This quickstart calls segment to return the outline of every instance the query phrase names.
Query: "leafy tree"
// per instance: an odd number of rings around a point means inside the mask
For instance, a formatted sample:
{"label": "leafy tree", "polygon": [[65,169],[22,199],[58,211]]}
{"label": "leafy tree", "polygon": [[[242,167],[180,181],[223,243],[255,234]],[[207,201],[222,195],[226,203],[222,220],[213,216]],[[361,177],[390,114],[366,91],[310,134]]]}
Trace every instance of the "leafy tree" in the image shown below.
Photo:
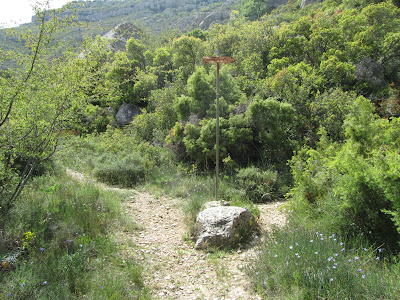
{"label": "leafy tree", "polygon": [[158,79],[157,75],[150,73],[152,72],[139,71],[136,76],[136,78],[135,83],[133,88],[133,92],[137,101],[143,101],[147,99],[150,94],[151,91],[157,88]]}
{"label": "leafy tree", "polygon": [[268,6],[268,0],[253,0],[247,1],[241,0],[239,4],[239,9],[243,15],[251,20],[256,20],[263,16],[264,14],[273,9],[272,7]]}
{"label": "leafy tree", "polygon": [[47,11],[38,7],[36,11],[39,22],[37,33],[25,33],[24,38],[30,50],[27,55],[2,51],[0,55],[20,62],[20,67],[10,72],[8,76],[0,77],[1,84],[0,93],[0,200],[0,214],[6,216],[16,199],[20,194],[30,176],[46,161],[50,159],[56,149],[61,132],[71,126],[89,101],[98,99],[101,94],[105,94],[107,90],[100,87],[103,85],[100,66],[102,57],[97,57],[94,44],[85,43],[86,49],[82,49],[82,55],[66,52],[57,57],[53,57],[50,51],[56,35],[69,19],[61,20],[57,17],[54,11]]}
{"label": "leafy tree", "polygon": [[171,82],[173,79],[173,72],[172,55],[171,50],[167,47],[160,47],[155,50],[153,61],[153,65],[155,69],[154,72],[158,77],[158,80],[159,86],[164,86],[166,82]]}
{"label": "leafy tree", "polygon": [[197,28],[191,31],[186,34],[187,36],[191,36],[202,40],[205,41],[206,41],[207,37],[207,32],[202,31],[200,28]]}
{"label": "leafy tree", "polygon": [[328,137],[333,141],[340,142],[344,141],[344,135],[345,133],[343,127],[344,121],[346,117],[350,112],[353,103],[357,97],[355,93],[344,92],[340,89],[334,89],[316,96],[315,99],[311,104],[312,118],[318,129],[319,128],[323,127]]}
{"label": "leafy tree", "polygon": [[287,160],[291,157],[295,148],[294,140],[292,140],[291,133],[295,117],[295,111],[290,104],[280,102],[273,98],[263,99],[256,97],[248,108],[248,117],[250,120],[253,132],[254,142],[260,154],[260,159],[264,161],[265,164],[271,165],[275,164],[277,165],[281,164],[285,165]]}
{"label": "leafy tree", "polygon": [[187,84],[188,95],[193,99],[192,104],[191,111],[197,114],[201,117],[203,117],[206,115],[206,111],[209,107],[212,102],[214,102],[215,97],[215,90],[213,86],[209,76],[203,66],[195,71],[189,78]]}
{"label": "leafy tree", "polygon": [[190,36],[182,36],[172,41],[172,60],[175,68],[180,69],[184,81],[195,71],[195,67],[197,63],[199,63],[203,55],[203,51],[202,40],[198,38]]}
{"label": "leafy tree", "polygon": [[[204,67],[200,67],[190,76],[187,82],[187,92],[188,96],[184,95],[178,98],[175,104],[178,113],[182,119],[189,117],[191,113],[195,114],[202,119],[206,116],[215,116],[216,82],[216,74],[215,70],[212,70],[208,73]],[[231,104],[237,104],[245,99],[245,98],[234,79],[225,68],[220,71],[220,92],[221,116],[226,116],[228,111],[228,106]]]}
{"label": "leafy tree", "polygon": [[131,62],[133,66],[142,69],[145,67],[146,63],[145,54],[144,56],[145,50],[145,45],[138,40],[134,38],[131,38],[127,41],[126,46],[126,51],[127,55]]}
{"label": "leafy tree", "polygon": [[113,91],[109,99],[109,104],[116,106],[120,105],[123,103],[135,103],[134,84],[134,80],[138,70],[135,67],[134,62],[130,61],[126,53],[124,52],[116,52],[114,59],[110,65],[106,77],[108,86],[118,86]]}

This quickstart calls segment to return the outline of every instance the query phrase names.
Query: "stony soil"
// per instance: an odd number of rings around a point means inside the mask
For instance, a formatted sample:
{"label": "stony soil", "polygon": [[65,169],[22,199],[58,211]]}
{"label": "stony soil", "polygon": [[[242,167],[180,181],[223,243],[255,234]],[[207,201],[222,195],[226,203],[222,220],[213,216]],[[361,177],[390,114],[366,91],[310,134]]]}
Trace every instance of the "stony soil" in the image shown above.
{"label": "stony soil", "polygon": [[[138,223],[143,229],[130,232],[120,232],[118,235],[121,242],[125,244],[125,254],[129,257],[142,262],[144,269],[145,285],[149,287],[154,299],[262,299],[251,288],[248,278],[244,272],[245,263],[256,253],[256,246],[230,252],[218,251],[213,253],[193,249],[194,244],[186,238],[188,230],[184,222],[184,216],[178,199],[173,199],[165,197],[155,197],[151,194],[130,190],[111,188],[120,191],[127,195],[126,208],[126,214]],[[262,230],[269,230],[272,224],[282,225],[286,222],[283,213],[277,209],[284,202],[274,202],[258,206],[261,212],[259,222]],[[69,174],[79,180],[85,180],[81,174],[68,170]]]}

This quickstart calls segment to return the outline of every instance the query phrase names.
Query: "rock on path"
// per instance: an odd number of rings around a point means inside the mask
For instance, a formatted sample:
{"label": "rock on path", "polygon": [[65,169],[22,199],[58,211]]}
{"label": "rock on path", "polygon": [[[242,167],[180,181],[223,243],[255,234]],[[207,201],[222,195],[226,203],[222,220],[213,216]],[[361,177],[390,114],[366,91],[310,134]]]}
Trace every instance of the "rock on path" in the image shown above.
{"label": "rock on path", "polygon": [[[145,276],[145,283],[152,291],[154,298],[163,299],[262,299],[251,290],[249,281],[244,272],[243,267],[251,256],[255,255],[253,250],[242,250],[232,253],[224,253],[219,259],[215,254],[194,250],[194,244],[183,240],[188,231],[183,221],[185,217],[177,201],[165,198],[155,198],[151,195],[144,193],[137,193],[129,204],[128,210],[132,217],[145,228],[138,233],[129,236],[137,246],[135,255],[144,261],[146,267]],[[265,212],[272,209],[277,224],[284,223],[284,217],[275,209],[283,203],[264,204],[260,209]],[[271,224],[271,215],[269,215],[270,222]]]}
{"label": "rock on path", "polygon": [[[262,299],[251,288],[249,280],[243,269],[250,257],[255,256],[255,249],[242,249],[232,253],[221,252],[221,256],[194,249],[194,243],[184,240],[188,230],[184,222],[185,217],[180,207],[179,200],[162,197],[155,197],[147,193],[115,188],[110,189],[123,192],[128,196],[129,201],[126,202],[126,214],[143,227],[141,231],[123,232],[118,233],[120,241],[127,245],[125,251],[127,256],[141,261],[144,268],[144,277],[145,285],[149,287],[154,299],[222,299],[226,300],[241,299]],[[262,229],[269,230],[272,224],[281,225],[285,223],[285,216],[277,209],[283,202],[266,203],[258,206],[261,212],[261,216],[259,220]],[[66,171],[77,180],[81,181],[85,180],[82,174],[68,170]],[[103,188],[110,188],[106,186],[99,184]]]}

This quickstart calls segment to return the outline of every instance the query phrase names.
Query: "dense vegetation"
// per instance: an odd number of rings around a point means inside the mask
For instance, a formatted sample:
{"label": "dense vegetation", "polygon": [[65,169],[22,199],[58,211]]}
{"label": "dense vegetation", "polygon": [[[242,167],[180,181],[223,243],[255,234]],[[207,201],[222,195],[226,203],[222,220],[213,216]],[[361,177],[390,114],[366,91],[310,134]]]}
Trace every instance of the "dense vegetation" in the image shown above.
{"label": "dense vegetation", "polygon": [[[55,57],[48,50],[57,46],[50,36],[70,20],[59,21],[56,16],[49,21],[43,16],[37,33],[23,36],[29,47],[28,53],[1,52],[1,59],[18,61],[20,67],[1,72],[0,143],[0,212],[2,216],[1,256],[10,257],[10,241],[20,238],[26,242],[22,249],[43,247],[39,243],[58,243],[54,235],[45,234],[41,223],[47,218],[42,211],[52,208],[34,207],[38,215],[12,231],[4,225],[27,212],[32,197],[22,188],[28,184],[33,191],[39,179],[29,184],[29,178],[43,174],[54,164],[62,164],[90,174],[101,181],[122,186],[143,185],[184,198],[188,211],[192,214],[213,195],[212,171],[215,165],[215,66],[202,64],[201,57],[213,55],[218,48],[221,55],[234,56],[236,64],[222,66],[220,81],[221,89],[220,128],[222,172],[221,197],[253,208],[252,203],[269,201],[287,196],[290,227],[276,230],[266,241],[270,253],[262,251],[256,265],[249,268],[257,288],[264,293],[283,293],[282,281],[289,288],[286,297],[310,298],[359,298],[393,298],[399,291],[395,278],[399,277],[397,257],[400,239],[400,121],[400,71],[400,10],[393,1],[337,1],[310,4],[302,9],[298,0],[273,10],[267,7],[262,17],[256,8],[260,1],[242,1],[227,25],[215,25],[207,31],[195,30],[179,36],[153,36],[149,33],[127,40],[126,51],[112,52],[102,38],[86,41],[80,49]],[[325,241],[325,236],[336,237],[347,246],[340,265],[356,256],[366,267],[352,266],[334,276],[324,271],[326,260],[341,250],[336,242]],[[318,231],[322,245],[303,246],[291,259],[304,258],[296,272],[283,266],[288,261],[274,259],[277,253],[290,255],[291,247],[304,244]],[[126,127],[118,128],[113,116],[122,103],[138,106],[142,112]],[[14,271],[0,273],[7,287],[28,263],[40,258],[41,252],[16,259]],[[81,293],[76,287],[78,278],[65,287],[73,294]],[[321,254],[311,267],[308,263],[315,252]],[[59,214],[60,223],[71,222],[66,215]],[[57,193],[59,187],[51,184],[51,192]],[[82,253],[81,248],[75,247],[71,253]],[[72,201],[60,196],[60,203]],[[295,227],[302,228],[303,237]],[[82,295],[91,290],[86,286]],[[61,149],[53,155],[61,142]]]}

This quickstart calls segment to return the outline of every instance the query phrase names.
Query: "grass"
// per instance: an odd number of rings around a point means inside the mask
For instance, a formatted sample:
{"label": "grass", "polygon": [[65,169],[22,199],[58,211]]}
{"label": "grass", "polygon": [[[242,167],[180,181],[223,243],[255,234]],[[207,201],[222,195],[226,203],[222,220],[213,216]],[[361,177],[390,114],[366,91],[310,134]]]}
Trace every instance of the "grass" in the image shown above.
{"label": "grass", "polygon": [[141,275],[141,267],[132,259],[122,264],[123,259],[121,252],[123,245],[118,244],[112,234],[118,229],[127,227],[134,228],[126,219],[122,218],[121,203],[124,199],[116,192],[102,190],[91,184],[83,184],[73,181],[63,174],[39,176],[26,188],[6,220],[2,219],[2,231],[0,231],[0,258],[2,266],[0,270],[0,297],[6,297],[10,299],[71,299],[85,297],[93,299],[129,299],[148,298],[148,290],[144,287]]}
{"label": "grass", "polygon": [[385,249],[368,247],[361,244],[357,247],[349,248],[334,234],[327,235],[319,232],[312,232],[293,225],[288,225],[283,228],[277,228],[267,236],[264,244],[258,253],[257,259],[251,262],[247,269],[247,273],[251,277],[254,288],[260,292],[266,299],[272,298],[287,299],[396,299],[400,292],[399,264],[389,264],[385,254]]}

